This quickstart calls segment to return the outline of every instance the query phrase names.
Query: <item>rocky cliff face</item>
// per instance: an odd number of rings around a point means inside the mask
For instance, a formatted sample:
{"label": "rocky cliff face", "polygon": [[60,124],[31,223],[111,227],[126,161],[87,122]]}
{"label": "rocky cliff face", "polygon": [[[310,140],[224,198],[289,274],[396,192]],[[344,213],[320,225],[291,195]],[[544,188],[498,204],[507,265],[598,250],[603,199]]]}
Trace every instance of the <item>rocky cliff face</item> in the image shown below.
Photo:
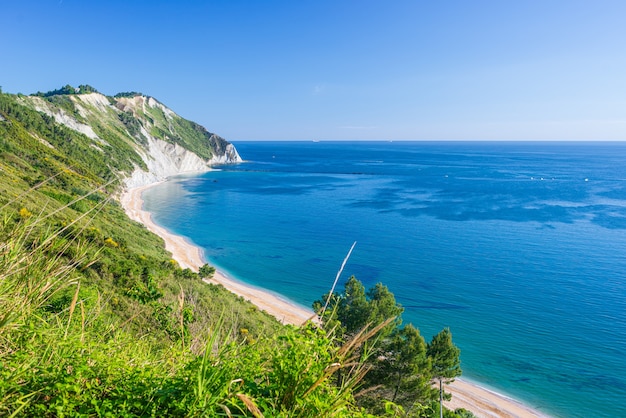
{"label": "rocky cliff face", "polygon": [[214,155],[210,160],[204,160],[194,153],[176,144],[169,143],[155,138],[149,137],[147,140],[147,146],[142,147],[140,154],[147,167],[147,170],[137,167],[130,176],[126,178],[125,182],[127,187],[131,188],[145,185],[164,180],[169,177],[179,174],[194,172],[200,172],[207,171],[211,165],[234,163],[242,161],[235,148],[232,144],[228,144],[224,153]]}
{"label": "rocky cliff face", "polygon": [[166,179],[171,176],[184,173],[207,171],[213,164],[224,164],[241,162],[242,160],[234,146],[196,123],[186,120],[153,98],[137,94],[117,97],[109,97],[93,92],[86,94],[61,95],[49,97],[27,96],[21,98],[22,103],[53,118],[57,122],[88,137],[91,141],[91,146],[102,151],[103,158],[107,158],[106,150],[112,147],[127,149],[136,154],[130,161],[135,169],[119,173],[127,188],[137,187]]}

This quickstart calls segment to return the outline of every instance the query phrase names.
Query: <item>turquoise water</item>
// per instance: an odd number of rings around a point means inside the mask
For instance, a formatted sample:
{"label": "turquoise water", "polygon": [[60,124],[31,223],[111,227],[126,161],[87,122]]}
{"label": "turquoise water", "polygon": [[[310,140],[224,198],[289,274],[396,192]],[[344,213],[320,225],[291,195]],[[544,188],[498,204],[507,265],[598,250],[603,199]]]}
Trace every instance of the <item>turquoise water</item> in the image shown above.
{"label": "turquoise water", "polygon": [[209,261],[238,279],[279,293],[307,307],[328,290],[352,242],[358,242],[341,279],[354,275],[368,287],[379,281],[386,284],[405,308],[404,322],[416,325],[427,340],[444,327],[450,327],[461,354],[464,377],[510,395],[543,412],[562,417],[626,417],[626,266],[626,143],[456,143],[392,142],[235,142],[245,162],[195,177],[176,179],[145,192],[145,208],[154,214],[154,221],[202,246]]}

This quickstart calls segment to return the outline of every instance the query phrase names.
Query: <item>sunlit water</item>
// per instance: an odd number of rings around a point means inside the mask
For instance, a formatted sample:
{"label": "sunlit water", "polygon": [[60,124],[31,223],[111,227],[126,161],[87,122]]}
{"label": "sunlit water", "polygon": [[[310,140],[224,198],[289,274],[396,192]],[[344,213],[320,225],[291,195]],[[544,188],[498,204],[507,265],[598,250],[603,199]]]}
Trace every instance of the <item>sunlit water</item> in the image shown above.
{"label": "sunlit water", "polygon": [[358,241],[341,281],[353,274],[368,287],[380,281],[387,285],[405,309],[403,320],[418,326],[427,340],[444,327],[451,327],[455,343],[462,349],[463,376],[519,399],[536,409],[562,417],[601,417],[626,416],[626,318],[626,144],[357,142],[243,142],[235,144],[246,162],[196,177],[176,179],[145,192],[145,208],[153,213],[156,222],[202,246],[209,261],[236,278],[279,293],[307,307],[328,290],[352,242]]}

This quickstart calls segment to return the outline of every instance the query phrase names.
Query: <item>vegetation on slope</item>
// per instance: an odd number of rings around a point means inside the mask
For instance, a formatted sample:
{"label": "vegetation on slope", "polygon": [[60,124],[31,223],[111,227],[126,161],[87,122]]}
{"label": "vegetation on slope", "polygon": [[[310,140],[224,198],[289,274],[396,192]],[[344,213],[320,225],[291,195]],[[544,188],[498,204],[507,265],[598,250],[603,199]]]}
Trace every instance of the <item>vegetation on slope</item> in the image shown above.
{"label": "vegetation on slope", "polygon": [[[439,415],[440,395],[450,400],[450,394],[439,393],[439,388],[433,386],[434,380],[449,384],[456,377],[461,375],[460,360],[460,350],[453,344],[450,331],[445,328],[427,344],[416,328],[410,324],[402,326],[401,316],[403,309],[396,301],[394,296],[381,282],[366,291],[362,283],[353,276],[348,279],[342,293],[327,294],[313,304],[313,308],[321,316],[325,329],[333,329],[339,341],[346,341],[363,330],[369,330],[386,320],[387,324],[376,332],[373,343],[365,343],[364,349],[367,354],[364,364],[368,371],[360,385],[360,392],[355,395],[357,404],[374,414],[384,414],[392,404],[395,412],[412,416],[428,416]],[[459,410],[454,413],[447,411],[446,416],[472,416],[468,411]]]}
{"label": "vegetation on slope", "polygon": [[[139,341],[151,350],[170,350],[172,346],[184,345],[190,350],[201,350],[207,330],[214,329],[219,317],[223,315],[231,339],[252,340],[263,334],[273,334],[280,326],[274,319],[219,286],[208,285],[202,282],[197,274],[179,267],[165,250],[162,240],[141,225],[130,221],[121,208],[111,197],[119,189],[119,181],[115,173],[130,169],[132,155],[120,154],[119,158],[103,158],[102,152],[89,145],[92,139],[54,122],[53,118],[22,105],[18,97],[0,93],[0,191],[2,259],[1,275],[14,277],[14,272],[24,272],[19,281],[35,287],[33,273],[46,273],[36,267],[60,263],[73,273],[69,283],[80,282],[80,288],[60,284],[68,281],[60,280],[53,293],[30,311],[31,316],[17,327],[21,332],[6,334],[3,326],[3,341],[10,345],[1,350],[3,371],[10,370],[5,355],[14,354],[24,355],[24,347],[13,347],[18,335],[27,335],[21,327],[34,328],[41,336],[41,345],[59,340],[46,335],[49,325],[67,312],[75,296],[85,310],[95,317],[90,335],[109,335],[112,329],[119,328],[126,339]],[[30,261],[30,249],[47,240],[46,236],[53,236],[50,243],[38,250],[37,261]],[[3,300],[18,300],[10,287],[3,287]],[[9,263],[6,258],[11,254],[20,254],[21,264]],[[46,352],[46,347],[37,346],[37,350],[26,350],[31,358],[39,350]],[[40,401],[49,395],[42,394],[44,398],[32,397],[32,401]],[[71,357],[82,358],[78,350]],[[11,305],[2,303],[9,313]],[[77,264],[77,259],[91,261]]]}
{"label": "vegetation on slope", "polygon": [[[107,153],[113,150],[128,152],[131,159],[140,166],[143,164],[136,153],[128,149],[128,139],[129,134],[135,141],[143,142],[147,139],[141,134],[142,128],[153,137],[182,146],[206,160],[225,151],[228,142],[219,136],[209,132],[199,124],[180,117],[154,98],[135,92],[123,92],[107,98],[111,106],[118,110],[108,109],[103,115],[103,108],[97,108],[88,100],[81,100],[82,95],[99,92],[90,85],[82,85],[77,89],[67,84],[62,88],[45,93],[39,92],[33,95],[44,100],[56,110],[61,110],[78,121],[90,125],[94,130],[112,149],[107,149]],[[32,98],[24,100],[26,104],[34,105],[37,101]]]}
{"label": "vegetation on slope", "polygon": [[[368,416],[368,411],[391,416],[429,416],[435,411],[431,406],[407,408],[403,397],[413,389],[406,385],[395,388],[395,398],[388,397],[389,388],[371,389],[378,375],[364,373],[376,369],[381,346],[390,353],[404,352],[392,344],[404,345],[404,340],[415,340],[413,331],[396,331],[398,323],[392,318],[399,313],[392,295],[381,286],[378,295],[386,302],[373,314],[374,299],[366,299],[362,317],[342,315],[340,305],[334,305],[323,329],[310,324],[302,327],[281,326],[276,320],[219,286],[205,284],[195,272],[180,268],[165,250],[162,240],[128,218],[112,197],[120,190],[119,173],[127,173],[141,161],[132,144],[123,134],[131,122],[122,122],[118,113],[106,111],[99,120],[83,101],[78,108],[74,91],[64,88],[36,100],[46,100],[52,108],[81,116],[81,121],[93,127],[101,142],[55,122],[54,118],[33,109],[33,99],[0,93],[0,416],[268,416]],[[365,398],[354,394],[367,387],[376,397]],[[419,380],[428,376],[420,369]],[[430,402],[432,396],[415,400]]]}
{"label": "vegetation on slope", "polygon": [[[49,233],[39,232],[38,224],[42,219],[23,212],[3,223],[0,259],[0,416],[278,416],[357,416],[362,414],[352,406],[352,391],[360,375],[358,366],[336,366],[349,364],[347,360],[368,336],[355,337],[350,347],[340,347],[322,330],[310,324],[301,328],[279,327],[273,322],[255,339],[249,329],[240,327],[250,312],[233,315],[227,310],[235,310],[239,301],[227,296],[216,287],[203,284],[196,289],[184,281],[190,278],[178,278],[179,294],[169,322],[168,311],[161,312],[163,318],[152,325],[137,320],[139,315],[132,307],[133,299],[128,300],[124,311],[134,315],[124,320],[106,305],[112,304],[104,291],[83,282],[83,273],[95,260],[87,242],[66,239],[61,230]],[[193,330],[187,325],[196,320],[198,304],[188,296],[193,291],[211,303],[217,298],[226,298],[228,306],[214,307],[203,314],[209,316],[221,311],[220,316],[208,321],[203,329]],[[328,377],[341,367],[352,377],[341,387],[335,386]],[[164,296],[152,295],[155,302]],[[211,289],[203,294],[201,288]]]}
{"label": "vegetation on slope", "polygon": [[[195,153],[202,158],[210,159],[216,152],[220,154],[224,152],[228,143],[225,139],[207,131],[204,127],[194,122],[181,118],[176,115],[155,99],[150,97],[136,96],[115,96],[118,97],[118,106],[124,105],[130,108],[128,115],[132,115],[135,119],[149,121],[144,127],[153,137],[177,144]],[[138,127],[129,126],[127,122],[126,126],[132,131]]]}

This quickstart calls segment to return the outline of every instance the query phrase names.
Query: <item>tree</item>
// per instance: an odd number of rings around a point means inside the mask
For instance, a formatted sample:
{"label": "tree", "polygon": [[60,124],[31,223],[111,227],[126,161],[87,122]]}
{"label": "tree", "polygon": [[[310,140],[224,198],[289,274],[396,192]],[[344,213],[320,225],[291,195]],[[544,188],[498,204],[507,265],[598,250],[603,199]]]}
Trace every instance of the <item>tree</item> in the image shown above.
{"label": "tree", "polygon": [[378,282],[374,287],[368,290],[367,294],[369,302],[369,321],[375,324],[381,323],[389,318],[396,318],[394,322],[392,322],[388,328],[390,331],[398,327],[401,323],[401,315],[404,310],[396,301],[394,296],[384,284]]}
{"label": "tree", "polygon": [[[429,390],[430,375],[428,371],[428,361],[426,355],[426,344],[416,328],[409,326],[399,329],[403,308],[397,303],[393,294],[387,287],[380,283],[367,290],[359,280],[352,276],[345,282],[344,292],[332,296],[322,319],[327,329],[335,328],[340,341],[346,341],[365,328],[371,329],[388,320],[393,320],[376,333],[376,345],[364,347],[367,353],[369,371],[362,383],[362,389],[367,395],[359,398],[359,403],[372,411],[382,412],[383,401],[388,400],[393,402],[398,399],[402,407],[412,406],[414,400],[423,398],[423,394]],[[314,310],[320,313],[328,298],[328,293],[313,305]]]}
{"label": "tree", "polygon": [[132,91],[130,92],[122,92],[118,93],[113,97],[116,98],[123,98],[125,97],[130,98],[138,96],[142,96],[143,94],[139,92]]}
{"label": "tree", "polygon": [[390,359],[390,371],[395,374],[394,383],[394,392],[391,401],[398,403],[398,397],[401,392],[405,398],[405,402],[399,402],[401,404],[407,404],[406,399],[412,404],[424,396],[421,396],[428,392],[424,387],[430,387],[429,382],[431,369],[429,360],[426,354],[426,344],[418,329],[411,324],[409,324],[404,327],[396,331],[392,337],[389,346],[393,355]]}
{"label": "tree", "polygon": [[201,279],[212,278],[216,270],[215,267],[211,266],[208,264],[204,264],[199,270],[199,275]]}
{"label": "tree", "polygon": [[351,334],[358,332],[369,322],[369,304],[366,298],[365,288],[362,283],[352,276],[346,282],[344,291],[339,302],[337,317],[343,326],[346,333]]}
{"label": "tree", "polygon": [[89,85],[79,85],[78,91],[80,94],[93,93],[98,93],[98,91],[93,87]]}
{"label": "tree", "polygon": [[[428,345],[417,329],[411,324],[400,328],[403,309],[396,301],[394,295],[381,282],[366,291],[362,283],[352,275],[345,284],[343,293],[335,293],[331,296],[322,320],[326,329],[334,329],[340,343],[345,343],[364,328],[371,329],[391,318],[395,318],[376,333],[376,345],[364,347],[367,352],[367,363],[369,370],[362,381],[360,394],[357,398],[358,404],[373,413],[384,413],[388,405],[395,405],[402,410],[415,414],[416,410],[436,402],[438,392],[432,385],[433,378],[448,383],[461,373],[459,356],[461,351],[453,344],[451,332],[447,328],[437,334]],[[313,304],[314,310],[319,314],[329,298],[328,293]],[[338,375],[336,381],[341,385],[342,377]]]}
{"label": "tree", "polygon": [[436,393],[433,389],[431,383],[432,374],[430,360],[427,356],[426,349],[426,344],[418,329],[409,324],[401,328],[396,328],[389,338],[383,341],[379,355],[365,379],[372,387],[380,386],[376,391],[379,398],[390,401],[408,411],[417,403],[426,404],[436,399]]}
{"label": "tree", "polygon": [[435,335],[427,347],[427,354],[432,363],[433,377],[439,380],[440,386],[440,414],[443,415],[443,406],[442,404],[444,395],[442,383],[448,384],[454,381],[454,378],[461,375],[462,371],[460,365],[460,350],[452,341],[452,335],[449,328],[445,328],[439,333]]}
{"label": "tree", "polygon": [[[379,283],[367,291],[363,285],[355,276],[351,276],[346,283],[342,294],[332,296],[323,320],[328,325],[334,326],[334,322],[340,321],[342,334],[352,335],[360,331],[368,325],[372,328],[390,318],[397,318],[380,331],[379,335],[383,336],[388,334],[401,323],[400,316],[403,311],[402,307],[398,305],[393,294],[383,284]],[[325,294],[322,299],[314,302],[313,309],[319,314],[329,295]]]}

